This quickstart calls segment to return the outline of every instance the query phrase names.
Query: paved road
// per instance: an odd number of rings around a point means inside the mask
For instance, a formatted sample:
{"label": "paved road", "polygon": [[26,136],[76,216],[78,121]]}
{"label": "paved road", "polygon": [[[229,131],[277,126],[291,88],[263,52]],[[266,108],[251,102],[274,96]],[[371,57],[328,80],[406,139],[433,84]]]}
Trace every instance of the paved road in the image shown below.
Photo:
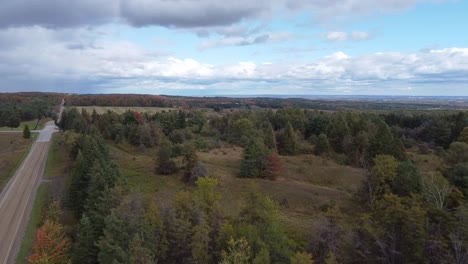
{"label": "paved road", "polygon": [[58,130],[55,126],[53,121],[47,123],[45,128],[39,131],[39,135],[37,139],[33,144],[29,153],[15,174],[0,194],[0,264],[7,264],[14,263],[27,225],[37,190],[41,182],[45,167],[52,134]]}

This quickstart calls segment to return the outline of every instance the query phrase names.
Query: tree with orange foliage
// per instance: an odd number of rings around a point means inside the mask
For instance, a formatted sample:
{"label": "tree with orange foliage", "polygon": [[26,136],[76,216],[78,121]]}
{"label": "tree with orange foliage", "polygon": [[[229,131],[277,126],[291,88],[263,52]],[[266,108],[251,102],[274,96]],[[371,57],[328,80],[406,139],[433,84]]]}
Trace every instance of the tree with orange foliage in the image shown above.
{"label": "tree with orange foliage", "polygon": [[265,173],[265,177],[270,180],[275,180],[278,176],[281,171],[280,164],[279,156],[277,151],[273,151],[271,155],[267,158],[268,162],[267,167]]}
{"label": "tree with orange foliage", "polygon": [[29,263],[40,264],[46,263],[51,264],[60,264],[71,263],[70,258],[68,254],[70,247],[70,242],[65,233],[61,224],[57,223],[47,220],[37,231],[35,241],[33,246],[31,255],[27,258]]}

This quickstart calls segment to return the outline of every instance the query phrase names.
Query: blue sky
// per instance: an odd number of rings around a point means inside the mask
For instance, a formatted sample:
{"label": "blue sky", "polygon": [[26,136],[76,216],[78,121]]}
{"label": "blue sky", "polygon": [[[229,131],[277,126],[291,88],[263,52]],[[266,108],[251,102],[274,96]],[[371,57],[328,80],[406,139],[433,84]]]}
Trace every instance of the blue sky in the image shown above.
{"label": "blue sky", "polygon": [[312,95],[449,95],[468,96],[468,36],[465,32],[468,24],[468,1],[418,0],[296,0],[254,1],[241,0],[231,3],[209,0],[88,0],[61,2],[50,0],[37,1],[25,0],[6,3],[0,12],[0,91],[56,91],[78,93],[137,93],[191,95],[303,94]]}

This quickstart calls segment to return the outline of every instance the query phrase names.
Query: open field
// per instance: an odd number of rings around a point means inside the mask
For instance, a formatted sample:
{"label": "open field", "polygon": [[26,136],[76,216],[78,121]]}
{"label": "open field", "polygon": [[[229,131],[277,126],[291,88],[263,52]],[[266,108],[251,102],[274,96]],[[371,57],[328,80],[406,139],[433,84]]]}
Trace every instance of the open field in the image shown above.
{"label": "open field", "polygon": [[11,177],[18,166],[26,155],[36,135],[33,132],[31,139],[25,139],[22,137],[22,133],[0,133],[0,192]]}
{"label": "open field", "polygon": [[[30,130],[40,130],[44,128],[45,123],[46,123],[52,119],[47,118],[49,119],[41,119],[38,124],[37,121],[37,119],[34,120],[21,122],[19,127],[15,128],[7,127],[0,127],[0,131],[16,131],[20,130],[21,131],[24,129],[25,125],[28,125]],[[36,125],[37,123],[37,127],[36,129]]]}
{"label": "open field", "polygon": [[81,112],[82,109],[85,109],[88,113],[92,113],[95,109],[98,114],[102,114],[108,112],[108,111],[112,111],[118,114],[122,114],[128,110],[140,112],[158,113],[159,112],[173,110],[177,110],[177,108],[173,108],[151,107],[117,107],[97,106],[87,106],[83,107],[68,107],[71,108],[76,108]]}
{"label": "open field", "polygon": [[[345,210],[352,208],[352,194],[359,186],[365,176],[365,170],[340,165],[313,155],[300,155],[292,157],[281,157],[282,171],[280,177],[275,181],[256,179],[243,179],[236,177],[237,175],[242,153],[242,149],[238,147],[226,147],[205,152],[198,152],[198,157],[206,166],[210,176],[219,179],[219,190],[222,194],[222,205],[228,215],[234,216],[240,212],[246,194],[252,187],[270,195],[281,207],[281,217],[291,231],[296,233],[310,229],[316,219],[320,215],[322,206],[336,204]],[[111,149],[111,156],[120,166],[122,173],[128,184],[133,190],[145,193],[153,193],[161,203],[169,202],[175,193],[182,190],[193,189],[193,186],[182,182],[182,171],[168,176],[154,174],[154,150],[141,150],[126,144],[112,144]],[[182,167],[182,161],[180,157],[176,160],[177,166]]]}

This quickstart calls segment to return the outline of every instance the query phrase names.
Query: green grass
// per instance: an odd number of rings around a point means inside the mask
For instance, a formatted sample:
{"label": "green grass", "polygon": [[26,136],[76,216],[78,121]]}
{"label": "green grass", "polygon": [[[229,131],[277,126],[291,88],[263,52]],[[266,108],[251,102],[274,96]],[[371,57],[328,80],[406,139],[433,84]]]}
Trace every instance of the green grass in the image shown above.
{"label": "green grass", "polygon": [[0,191],[2,190],[27,155],[32,144],[37,136],[36,132],[32,134],[30,139],[25,139],[22,137],[22,133],[0,133]]}
{"label": "green grass", "polygon": [[39,123],[37,128],[35,129],[35,127],[37,123],[37,119],[34,120],[21,122],[19,127],[15,128],[7,127],[0,127],[0,131],[21,131],[24,129],[25,125],[28,125],[30,130],[40,130],[43,129],[46,122],[50,121],[50,119],[41,119]]}
{"label": "green grass", "polygon": [[48,199],[47,188],[44,184],[41,184],[38,189],[32,210],[29,222],[24,236],[22,242],[16,261],[16,263],[28,263],[27,258],[29,254],[33,244],[35,238],[35,234],[40,225],[42,221],[42,215],[43,209]]}
{"label": "green grass", "polygon": [[70,162],[68,153],[64,147],[59,144],[62,139],[63,135],[59,134],[53,134],[52,141],[48,156],[46,168],[44,174],[44,179],[50,179],[58,177],[63,177],[67,173],[67,169]]}
{"label": "green grass", "polygon": [[151,107],[119,107],[93,106],[87,106],[83,107],[74,107],[77,108],[80,113],[82,109],[85,109],[90,115],[95,109],[98,114],[102,114],[108,112],[108,111],[112,111],[118,114],[122,114],[128,110],[140,112],[158,113],[159,112],[173,110],[177,110],[177,108],[173,108]]}

